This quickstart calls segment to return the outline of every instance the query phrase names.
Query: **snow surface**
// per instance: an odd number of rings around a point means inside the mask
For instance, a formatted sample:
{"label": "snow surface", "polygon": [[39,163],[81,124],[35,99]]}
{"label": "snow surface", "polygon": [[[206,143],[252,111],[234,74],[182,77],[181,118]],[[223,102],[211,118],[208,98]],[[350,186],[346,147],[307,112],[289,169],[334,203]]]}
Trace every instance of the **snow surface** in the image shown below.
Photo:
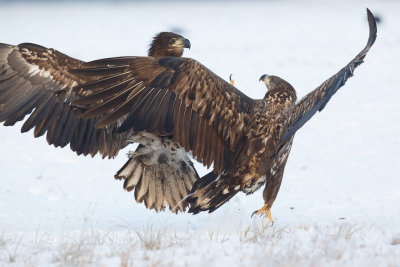
{"label": "snow surface", "polygon": [[[350,61],[365,45],[368,34],[365,7],[369,8],[383,20],[378,26],[378,39],[363,63],[355,72],[355,76],[336,94],[322,113],[317,115],[297,133],[279,194],[272,210],[274,225],[259,217],[250,218],[251,213],[263,205],[262,189],[249,197],[241,193],[212,214],[205,213],[194,216],[187,214],[157,213],[145,209],[144,205],[135,203],[133,195],[122,190],[122,181],[115,181],[112,176],[126,161],[127,148],[112,160],[77,156],[68,149],[55,148],[47,145],[45,138],[33,139],[32,133],[20,134],[21,123],[14,127],[0,126],[0,265],[37,265],[176,266],[230,265],[235,266],[295,265],[330,266],[400,266],[400,105],[400,63],[400,3],[395,1],[279,1],[242,3],[224,1],[220,2],[191,3],[175,2],[77,4],[22,3],[0,5],[0,41],[12,44],[31,42],[54,48],[76,58],[85,60],[124,55],[145,55],[152,36],[159,31],[176,31],[191,40],[192,49],[185,51],[185,56],[195,58],[225,79],[232,73],[238,88],[253,98],[262,98],[267,90],[258,80],[263,73],[276,74],[289,81],[296,88],[300,97],[312,90]],[[197,164],[200,175],[207,173],[206,169]]]}

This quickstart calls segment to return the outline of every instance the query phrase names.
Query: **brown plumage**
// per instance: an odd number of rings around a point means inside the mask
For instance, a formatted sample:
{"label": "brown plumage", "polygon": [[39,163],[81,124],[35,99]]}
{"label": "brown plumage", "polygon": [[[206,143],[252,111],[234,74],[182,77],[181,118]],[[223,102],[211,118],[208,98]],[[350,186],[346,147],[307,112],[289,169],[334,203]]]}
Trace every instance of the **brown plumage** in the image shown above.
{"label": "brown plumage", "polygon": [[[23,125],[21,131],[26,132],[34,127],[34,136],[38,137],[45,134],[49,144],[63,147],[69,144],[71,149],[79,155],[94,155],[99,152],[102,156],[111,158],[117,155],[119,150],[131,143],[137,141],[143,144],[134,152],[130,153],[128,162],[124,166],[115,176],[116,179],[125,179],[124,188],[129,191],[135,190],[135,199],[139,202],[144,201],[147,207],[161,210],[168,206],[172,209],[178,205],[176,210],[185,210],[186,202],[179,203],[180,199],[187,195],[198,176],[191,161],[185,154],[181,153],[179,148],[164,139],[153,135],[139,134],[132,131],[121,133],[117,131],[124,119],[116,120],[101,129],[94,126],[104,117],[100,116],[83,117],[88,108],[72,104],[75,100],[79,103],[80,97],[72,89],[79,84],[86,84],[94,92],[82,102],[97,100],[101,102],[108,96],[128,85],[130,82],[119,82],[118,78],[130,58],[109,59],[111,65],[113,60],[118,61],[118,66],[109,65],[95,70],[97,74],[93,75],[93,70],[87,70],[87,73],[77,73],[72,70],[83,67],[87,63],[74,59],[55,50],[46,48],[35,44],[24,43],[17,46],[0,44],[0,122],[7,126],[13,125],[30,114],[28,118]],[[185,47],[190,49],[190,41],[172,32],[162,32],[155,36],[149,50],[149,55],[154,57],[181,56]],[[96,81],[103,72],[108,76],[113,76],[101,85],[110,85],[104,90],[96,90]],[[167,154],[161,163],[150,159]]]}
{"label": "brown plumage", "polygon": [[182,57],[184,48],[190,48],[191,45],[189,41],[181,36],[171,32],[161,32],[153,38],[153,40],[149,48],[148,52],[148,56],[157,57],[164,57],[168,56],[177,57]]}
{"label": "brown plumage", "polygon": [[[372,14],[368,11],[370,35],[367,45],[349,64],[296,104],[296,92],[291,85],[279,77],[265,75],[261,77],[268,87],[268,91],[263,99],[253,100],[195,60],[181,57],[181,53],[174,53],[165,58],[150,48],[148,57],[125,57],[102,59],[90,62],[77,62],[73,65],[68,65],[60,72],[61,65],[56,62],[51,71],[57,70],[46,84],[59,81],[55,77],[63,77],[61,83],[70,96],[66,105],[79,111],[78,120],[91,121],[90,128],[96,137],[97,131],[104,131],[104,138],[94,138],[93,143],[101,142],[114,147],[115,138],[108,134],[111,127],[115,136],[125,136],[124,143],[138,142],[142,143],[115,177],[125,179],[124,187],[128,190],[135,189],[136,201],[144,201],[148,208],[162,209],[167,206],[184,210],[188,201],[191,206],[189,211],[195,213],[207,210],[212,212],[240,191],[250,194],[265,184],[264,197],[268,211],[274,201],[279,189],[295,132],[311,118],[317,110],[321,111],[331,97],[347,80],[366,55],[376,38],[376,25]],[[205,165],[214,167],[210,173],[199,180],[186,152]],[[8,91],[8,86],[25,88],[20,78],[8,82],[13,72],[0,75],[0,90]],[[22,112],[12,104],[6,103],[7,108],[0,112],[3,120]],[[10,56],[5,59],[0,49],[0,61],[7,69]],[[29,100],[23,97],[11,101],[15,103]],[[34,55],[24,59],[33,62]],[[6,100],[0,94],[0,104]],[[9,47],[8,56],[15,47]],[[160,43],[153,41],[154,48]],[[190,191],[187,199],[182,198]],[[60,116],[52,121],[60,121]],[[66,122],[57,122],[62,126]],[[76,130],[77,136],[82,130]],[[62,136],[62,130],[57,136]]]}

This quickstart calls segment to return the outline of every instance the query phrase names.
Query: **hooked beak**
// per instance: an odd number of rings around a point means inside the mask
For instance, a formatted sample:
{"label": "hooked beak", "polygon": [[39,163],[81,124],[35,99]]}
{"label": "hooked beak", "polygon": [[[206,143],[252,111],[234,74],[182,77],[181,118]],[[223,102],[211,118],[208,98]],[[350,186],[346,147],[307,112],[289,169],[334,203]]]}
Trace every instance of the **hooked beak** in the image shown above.
{"label": "hooked beak", "polygon": [[266,74],[265,74],[261,76],[259,80],[259,81],[263,81],[267,88],[268,90],[270,86],[270,76]]}
{"label": "hooked beak", "polygon": [[184,48],[189,48],[190,49],[191,48],[191,44],[189,40],[188,39],[184,39],[183,44],[184,44]]}

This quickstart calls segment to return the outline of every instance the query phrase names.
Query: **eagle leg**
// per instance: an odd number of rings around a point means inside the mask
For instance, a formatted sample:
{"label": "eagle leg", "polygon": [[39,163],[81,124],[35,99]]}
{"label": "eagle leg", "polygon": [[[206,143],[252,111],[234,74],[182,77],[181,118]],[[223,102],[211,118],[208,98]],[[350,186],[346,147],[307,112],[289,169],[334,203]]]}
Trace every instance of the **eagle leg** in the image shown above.
{"label": "eagle leg", "polygon": [[268,219],[273,223],[273,221],[270,208],[267,206],[269,206],[268,203],[265,203],[265,204],[261,209],[257,210],[252,213],[251,218],[254,215],[267,215]]}

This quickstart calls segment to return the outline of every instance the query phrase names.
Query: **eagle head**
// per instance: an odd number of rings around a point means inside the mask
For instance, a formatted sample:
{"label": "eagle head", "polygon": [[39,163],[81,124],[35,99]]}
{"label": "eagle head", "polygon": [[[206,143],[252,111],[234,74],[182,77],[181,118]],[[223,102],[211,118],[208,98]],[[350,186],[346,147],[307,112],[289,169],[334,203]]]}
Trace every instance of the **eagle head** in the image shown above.
{"label": "eagle head", "polygon": [[277,76],[272,76],[265,74],[260,77],[259,81],[263,81],[269,91],[277,89],[280,89],[293,88],[290,84],[281,78]]}
{"label": "eagle head", "polygon": [[263,81],[265,84],[268,90],[273,90],[278,87],[282,80],[282,79],[276,76],[272,76],[265,74],[260,77],[259,81]]}
{"label": "eagle head", "polygon": [[190,50],[191,45],[189,40],[185,38],[180,35],[170,32],[161,32],[154,37],[149,49],[148,54],[149,56],[158,57],[170,56],[177,57],[182,57],[184,48],[189,48]]}
{"label": "eagle head", "polygon": [[[268,90],[268,92],[272,92],[273,91],[277,93],[282,92],[286,92],[287,95],[291,97],[292,100],[296,101],[297,97],[296,96],[296,92],[292,85],[283,79],[277,76],[274,76],[265,74],[260,77],[259,81],[263,81],[265,84]],[[266,98],[268,94],[269,96],[269,93],[267,93]]]}

